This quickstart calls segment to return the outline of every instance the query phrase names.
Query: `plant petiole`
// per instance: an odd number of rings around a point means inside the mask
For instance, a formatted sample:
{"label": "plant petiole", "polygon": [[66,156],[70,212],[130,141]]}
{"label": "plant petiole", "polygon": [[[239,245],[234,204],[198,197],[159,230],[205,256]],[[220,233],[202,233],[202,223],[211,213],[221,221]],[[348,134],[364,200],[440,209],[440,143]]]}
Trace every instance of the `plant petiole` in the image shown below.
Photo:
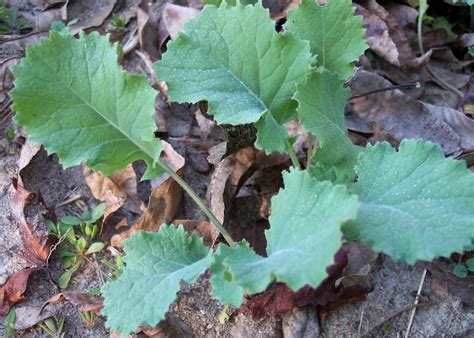
{"label": "plant petiole", "polygon": [[228,232],[221,223],[211,211],[197,194],[177,173],[165,163],[160,159],[158,159],[154,162],[161,166],[163,170],[173,178],[180,186],[194,201],[198,206],[210,220],[222,235],[229,245],[229,246],[234,247],[236,242],[233,240]]}

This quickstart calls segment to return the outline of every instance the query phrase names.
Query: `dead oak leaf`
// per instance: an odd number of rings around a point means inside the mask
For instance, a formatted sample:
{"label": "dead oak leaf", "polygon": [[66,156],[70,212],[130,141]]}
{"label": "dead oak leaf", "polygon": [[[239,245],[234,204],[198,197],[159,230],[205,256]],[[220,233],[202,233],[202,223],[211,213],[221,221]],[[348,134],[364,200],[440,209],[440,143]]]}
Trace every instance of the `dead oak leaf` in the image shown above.
{"label": "dead oak leaf", "polygon": [[47,305],[52,304],[56,304],[63,301],[68,301],[74,306],[81,312],[90,311],[100,315],[100,311],[103,307],[103,298],[99,296],[93,296],[86,293],[77,292],[69,291],[64,291],[64,292],[57,294],[50,298],[43,304],[42,309],[44,309]]}
{"label": "dead oak leaf", "polygon": [[94,172],[90,169],[84,166],[84,174],[86,183],[95,198],[106,203],[106,207],[104,212],[103,225],[106,221],[108,216],[123,206],[126,209],[137,214],[141,214],[145,209],[143,202],[139,198],[137,194],[137,178],[132,165],[128,165],[125,169],[116,172],[110,176],[106,176],[99,172]]}
{"label": "dead oak leaf", "polygon": [[33,224],[28,221],[25,214],[25,210],[29,204],[35,203],[45,210],[41,197],[38,195],[28,191],[14,178],[13,183],[8,192],[11,209],[16,220],[22,237],[25,255],[28,259],[36,264],[40,264],[46,261],[49,255],[51,247],[51,242],[48,237],[49,231],[45,222],[38,222],[37,224]]}
{"label": "dead oak leaf", "polygon": [[23,295],[26,290],[29,276],[34,272],[35,272],[41,269],[35,267],[29,268],[18,271],[9,277],[5,283],[0,286],[0,316],[6,316],[9,312],[12,306],[17,303],[25,299]]}
{"label": "dead oak leaf", "polygon": [[[181,188],[175,180],[165,173],[159,179],[151,181],[152,187],[152,191],[150,195],[147,207],[140,219],[129,229],[119,234],[114,235],[111,240],[111,245],[115,247],[123,247],[123,241],[132,234],[141,230],[148,231],[158,231],[161,225],[165,223],[168,224],[174,219],[180,205],[182,197],[182,193]],[[164,149],[160,158],[164,162],[179,175],[182,175],[185,159],[174,150],[171,145],[161,140]]]}

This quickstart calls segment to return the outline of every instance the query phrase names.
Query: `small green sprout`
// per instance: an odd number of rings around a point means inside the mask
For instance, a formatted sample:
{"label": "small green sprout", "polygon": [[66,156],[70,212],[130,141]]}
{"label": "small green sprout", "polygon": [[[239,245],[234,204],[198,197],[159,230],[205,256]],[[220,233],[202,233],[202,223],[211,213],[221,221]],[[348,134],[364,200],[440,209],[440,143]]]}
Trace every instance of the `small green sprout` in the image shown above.
{"label": "small green sprout", "polygon": [[113,13],[112,16],[112,22],[115,27],[119,29],[123,29],[124,28],[126,24],[126,20],[125,18],[120,16],[115,13]]}
{"label": "small green sprout", "polygon": [[461,278],[465,278],[473,274],[474,274],[474,258],[469,258],[471,259],[467,259],[464,263],[457,264],[453,269],[453,272],[457,277]]}
{"label": "small green sprout", "polygon": [[50,338],[63,337],[64,335],[65,321],[65,317],[64,317],[58,321],[56,317],[52,317],[45,319],[41,324],[40,322],[39,326],[46,334],[46,338]]}
{"label": "small green sprout", "polygon": [[12,308],[9,312],[5,320],[5,327],[6,325],[5,332],[5,336],[7,337],[11,337],[14,335],[15,331],[15,327],[16,313],[15,308]]}
{"label": "small green sprout", "polygon": [[20,34],[26,30],[28,26],[24,19],[20,17],[18,6],[11,6],[7,7],[3,0],[0,0],[0,35],[13,34]]}
{"label": "small green sprout", "polygon": [[[103,216],[106,205],[104,203],[99,205],[91,211],[84,212],[81,217],[71,216],[65,216],[57,223],[49,222],[48,224],[52,235],[61,240],[65,239],[71,248],[61,250],[60,255],[62,258],[62,266],[67,270],[59,277],[59,285],[62,289],[67,287],[72,276],[85,262],[88,256],[101,251],[106,245],[101,242],[93,242],[99,231],[99,226],[96,222]],[[78,227],[79,232],[77,234],[74,227]]]}

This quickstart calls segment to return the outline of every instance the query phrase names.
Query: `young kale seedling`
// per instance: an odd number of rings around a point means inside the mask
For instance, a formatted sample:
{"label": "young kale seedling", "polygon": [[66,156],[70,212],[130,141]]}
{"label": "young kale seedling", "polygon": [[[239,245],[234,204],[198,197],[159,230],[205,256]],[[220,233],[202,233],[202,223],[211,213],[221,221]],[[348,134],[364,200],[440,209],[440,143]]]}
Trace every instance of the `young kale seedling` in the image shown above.
{"label": "young kale seedling", "polygon": [[[106,284],[102,290],[108,327],[123,334],[128,334],[141,326],[153,326],[162,320],[183,283],[192,283],[210,267],[212,295],[224,304],[240,306],[246,296],[265,290],[274,281],[285,283],[295,291],[306,285],[317,287],[327,276],[326,270],[345,239],[358,239],[378,251],[409,264],[463,251],[474,238],[474,175],[468,171],[464,162],[446,158],[438,145],[418,140],[403,140],[397,152],[387,142],[358,148],[351,143],[345,126],[344,111],[350,92],[343,84],[354,72],[353,64],[366,49],[361,17],[355,16],[351,0],[330,0],[322,7],[312,0],[303,0],[299,7],[290,11],[283,32],[276,32],[274,23],[260,3],[245,6],[239,1],[209,1],[214,5],[205,6],[201,14],[188,23],[181,34],[169,44],[163,58],[153,65],[158,78],[166,82],[170,99],[180,102],[208,101],[208,113],[219,124],[254,124],[257,131],[256,146],[267,153],[280,152],[289,154],[294,167],[282,173],[284,186],[272,200],[272,213],[269,219],[270,227],[265,233],[267,245],[265,257],[257,255],[245,240],[236,244],[226,230],[187,183],[160,159],[162,145],[154,136],[153,114],[156,92],[149,86],[146,77],[126,74],[117,63],[118,48],[96,33],[82,35],[77,39],[63,31],[51,33],[50,37],[27,49],[26,58],[12,70],[16,78],[15,89],[11,92],[17,122],[22,125],[32,140],[43,144],[48,151],[57,153],[62,164],[68,167],[82,163],[108,175],[136,160],[144,160],[148,167],[143,179],[157,178],[165,171],[187,192],[222,234],[229,245],[220,244],[215,251],[206,247],[198,236],[187,234],[182,226],[162,225],[157,233],[139,232],[125,242],[125,268],[117,279]],[[303,170],[292,145],[294,138],[285,128],[285,124],[296,119],[319,143],[307,155],[310,166]],[[85,254],[86,245],[80,244],[81,254]]]}

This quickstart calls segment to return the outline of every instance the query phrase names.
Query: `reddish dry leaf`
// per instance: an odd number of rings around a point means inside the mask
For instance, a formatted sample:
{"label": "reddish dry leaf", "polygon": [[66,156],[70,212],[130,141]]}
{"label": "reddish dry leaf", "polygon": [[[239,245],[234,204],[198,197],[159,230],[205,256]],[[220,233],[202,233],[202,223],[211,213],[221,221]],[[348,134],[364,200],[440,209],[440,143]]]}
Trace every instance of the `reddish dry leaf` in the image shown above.
{"label": "reddish dry leaf", "polygon": [[437,288],[441,287],[448,290],[447,291],[451,294],[461,299],[462,303],[470,307],[474,306],[474,277],[470,276],[464,278],[460,278],[456,276],[449,270],[443,269],[440,264],[428,262],[423,263],[428,270],[431,274],[433,279],[438,283]]}
{"label": "reddish dry leaf", "polygon": [[231,315],[234,316],[251,309],[254,319],[259,319],[265,316],[274,317],[290,311],[295,307],[300,307],[310,305],[316,306],[323,315],[329,309],[334,309],[349,303],[352,303],[364,299],[371,288],[358,286],[345,288],[335,286],[336,280],[341,277],[341,273],[348,263],[348,259],[347,254],[343,248],[335,255],[335,264],[327,268],[328,276],[319,287],[315,289],[308,286],[304,287],[295,293],[284,284],[276,283],[266,291],[256,295],[251,298],[238,310]]}
{"label": "reddish dry leaf", "polygon": [[80,312],[91,311],[97,314],[100,314],[100,312],[103,307],[103,298],[98,296],[93,296],[86,293],[77,292],[69,291],[65,291],[54,296],[50,298],[43,304],[42,309],[44,309],[47,305],[52,304],[56,304],[63,301],[68,301],[80,311]]}
{"label": "reddish dry leaf", "polygon": [[23,295],[26,290],[27,286],[28,279],[31,273],[41,270],[38,267],[34,267],[18,271],[12,275],[7,279],[6,283],[0,286],[0,316],[6,316],[10,310],[13,305],[25,299]]}
{"label": "reddish dry leaf", "polygon": [[183,30],[185,24],[196,16],[201,12],[194,8],[179,6],[173,4],[167,3],[163,11],[163,21],[166,28],[170,36],[173,40],[177,38],[178,34]]}
{"label": "reddish dry leaf", "polygon": [[105,176],[99,172],[94,172],[85,166],[84,171],[85,181],[95,198],[106,203],[106,208],[104,212],[103,224],[111,214],[123,206],[126,209],[137,214],[141,214],[145,209],[143,203],[139,198],[137,194],[137,178],[132,165],[128,165],[125,169],[116,172],[110,176]]}
{"label": "reddish dry leaf", "polygon": [[25,209],[29,204],[34,202],[43,205],[41,198],[38,195],[27,191],[15,178],[12,185],[9,190],[9,198],[11,207],[13,214],[16,219],[20,232],[22,236],[25,254],[28,259],[36,264],[40,264],[46,261],[50,252],[51,244],[48,236],[46,235],[49,231],[46,226],[46,222],[39,224],[32,224],[27,221],[25,213]]}

